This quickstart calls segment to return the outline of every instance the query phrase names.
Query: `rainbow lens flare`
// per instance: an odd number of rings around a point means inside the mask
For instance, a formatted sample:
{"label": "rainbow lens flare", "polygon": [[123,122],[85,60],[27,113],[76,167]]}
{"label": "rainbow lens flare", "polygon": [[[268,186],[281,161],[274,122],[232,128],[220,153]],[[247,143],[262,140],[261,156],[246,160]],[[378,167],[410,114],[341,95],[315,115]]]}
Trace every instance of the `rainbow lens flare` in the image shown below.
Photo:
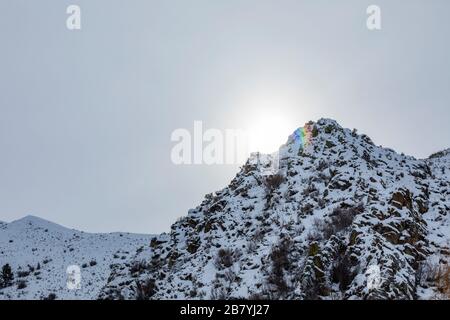
{"label": "rainbow lens flare", "polygon": [[312,135],[312,126],[308,125],[306,125],[302,128],[300,128],[295,131],[294,134],[295,143],[303,147],[307,146],[311,143]]}

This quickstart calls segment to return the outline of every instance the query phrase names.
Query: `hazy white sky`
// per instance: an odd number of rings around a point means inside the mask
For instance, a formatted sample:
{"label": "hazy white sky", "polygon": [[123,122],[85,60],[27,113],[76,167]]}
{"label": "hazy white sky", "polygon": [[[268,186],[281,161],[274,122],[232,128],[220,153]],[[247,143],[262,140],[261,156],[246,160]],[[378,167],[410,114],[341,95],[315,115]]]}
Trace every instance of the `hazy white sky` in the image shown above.
{"label": "hazy white sky", "polygon": [[[204,195],[226,186],[237,170],[237,166],[174,166],[170,160],[171,134],[175,128],[192,129],[194,120],[202,120],[205,127],[224,129],[250,127],[256,114],[278,114],[287,119],[286,126],[291,131],[308,121],[323,117],[334,118],[346,127],[356,128],[372,137],[374,142],[417,157],[426,157],[431,153],[450,146],[449,106],[450,98],[450,46],[448,42],[450,2],[446,0],[333,1],[325,0],[169,0],[159,1],[139,0],[53,1],[1,0],[0,5],[0,220],[8,221],[32,214],[72,227],[88,231],[126,231],[152,233],[167,231],[172,222],[200,203]],[[366,29],[366,9],[369,4],[378,4],[382,10],[382,30],[374,32]],[[82,11],[82,31],[69,31],[66,27],[66,6],[78,4]]]}

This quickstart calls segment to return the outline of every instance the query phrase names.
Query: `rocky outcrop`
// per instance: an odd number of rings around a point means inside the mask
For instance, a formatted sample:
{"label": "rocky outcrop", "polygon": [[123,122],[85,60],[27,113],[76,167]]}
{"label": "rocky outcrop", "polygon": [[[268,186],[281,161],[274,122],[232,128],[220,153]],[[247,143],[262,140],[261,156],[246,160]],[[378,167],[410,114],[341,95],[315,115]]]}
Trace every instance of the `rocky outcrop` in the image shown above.
{"label": "rocky outcrop", "polygon": [[[418,271],[425,262],[440,256],[450,236],[450,195],[450,162],[446,154],[423,160],[418,160],[375,145],[369,137],[341,127],[334,120],[323,119],[306,125],[310,134],[308,144],[301,144],[297,134],[293,134],[279,150],[280,168],[276,175],[266,176],[262,174],[265,166],[273,160],[270,155],[251,156],[227,188],[206,196],[198,207],[189,211],[188,215],[173,224],[170,232],[153,239],[151,257],[145,261],[149,265],[138,273],[130,273],[130,266],[114,265],[110,280],[100,296],[105,299],[116,298],[135,299],[143,283],[151,281],[152,285],[145,299],[229,299],[236,298],[259,299],[414,299],[421,296],[423,283],[418,280]],[[368,275],[373,270],[377,270],[376,285],[370,283]]]}

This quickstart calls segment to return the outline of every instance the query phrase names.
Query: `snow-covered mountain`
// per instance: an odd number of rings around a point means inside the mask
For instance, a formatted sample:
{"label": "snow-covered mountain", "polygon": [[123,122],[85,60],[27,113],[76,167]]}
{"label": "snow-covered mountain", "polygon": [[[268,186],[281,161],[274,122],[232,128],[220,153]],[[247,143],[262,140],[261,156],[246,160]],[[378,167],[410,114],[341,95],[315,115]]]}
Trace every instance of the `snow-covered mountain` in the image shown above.
{"label": "snow-covered mountain", "polygon": [[[2,288],[2,280],[0,279],[0,299],[44,299],[48,298],[65,299],[96,299],[102,287],[106,284],[110,271],[110,266],[119,262],[133,260],[137,251],[149,246],[151,236],[125,233],[95,234],[72,230],[34,216],[28,216],[19,220],[8,223],[0,223],[0,268],[7,264],[10,266],[14,277],[9,286]],[[67,286],[68,279],[67,268],[74,265],[78,266],[81,272],[80,288],[76,290],[69,290]]]}
{"label": "snow-covered mountain", "polygon": [[[172,225],[170,233],[153,236],[122,233],[104,234],[91,234],[65,228],[56,224],[31,216],[9,223],[0,223],[0,267],[8,264],[14,277],[5,288],[4,275],[0,269],[0,299],[230,299],[234,298],[263,299],[440,299],[450,297],[450,148],[424,159],[416,159],[376,145],[365,135],[359,135],[356,130],[343,129],[335,120],[321,119],[295,131],[277,153],[271,155],[253,154],[226,188],[206,196],[201,204]],[[81,270],[81,289],[67,290],[67,266],[78,265]],[[275,161],[279,171],[273,171]]]}
{"label": "snow-covered mountain", "polygon": [[[450,185],[450,152],[439,152],[428,159],[419,160],[373,144],[369,137],[357,134],[356,130],[345,129],[333,120],[322,119],[317,122],[310,122],[295,132],[275,155],[253,155],[227,187],[215,193],[207,195],[201,204],[171,226],[171,233],[158,235],[151,242],[150,249],[145,249],[135,257],[135,262],[114,265],[107,285],[99,295],[104,299],[223,299],[240,298],[261,299],[427,299],[442,298],[449,295]],[[267,169],[275,159],[279,159],[279,172],[267,176]]]}

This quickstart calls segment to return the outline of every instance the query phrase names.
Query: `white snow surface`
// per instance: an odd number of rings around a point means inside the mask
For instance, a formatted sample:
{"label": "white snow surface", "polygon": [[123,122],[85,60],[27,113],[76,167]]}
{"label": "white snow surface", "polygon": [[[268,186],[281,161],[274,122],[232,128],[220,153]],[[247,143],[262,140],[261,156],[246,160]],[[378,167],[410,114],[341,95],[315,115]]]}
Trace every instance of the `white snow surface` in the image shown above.
{"label": "white snow surface", "polygon": [[[0,223],[0,268],[6,264],[10,265],[15,277],[12,286],[0,289],[0,300],[9,299],[45,299],[51,294],[55,294],[57,299],[96,299],[101,289],[105,285],[110,273],[110,264],[127,261],[133,258],[139,248],[148,247],[150,240],[152,236],[126,233],[115,233],[105,234],[87,233],[70,229],[34,216],[27,216],[10,223]],[[67,286],[68,275],[67,268],[72,265],[78,265],[81,271],[80,289],[70,291]],[[20,290],[17,284],[23,280],[27,286]]]}

